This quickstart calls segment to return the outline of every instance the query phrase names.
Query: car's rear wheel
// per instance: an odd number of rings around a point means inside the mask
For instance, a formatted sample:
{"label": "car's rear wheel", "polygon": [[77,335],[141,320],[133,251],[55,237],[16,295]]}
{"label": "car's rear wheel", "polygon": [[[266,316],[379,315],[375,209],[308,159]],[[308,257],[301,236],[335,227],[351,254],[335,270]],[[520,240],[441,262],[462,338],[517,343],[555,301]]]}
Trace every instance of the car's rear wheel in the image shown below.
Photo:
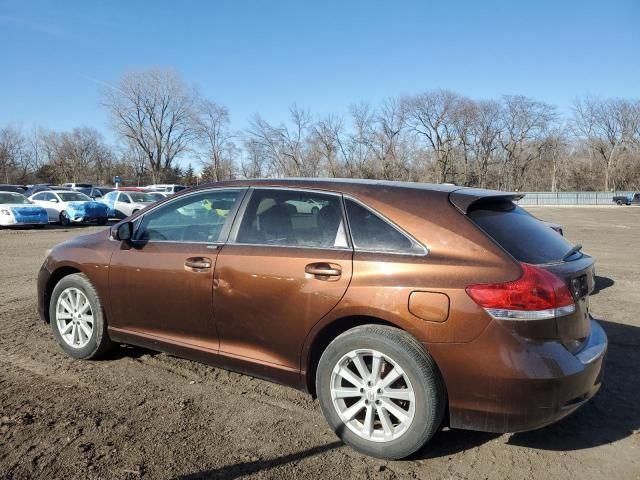
{"label": "car's rear wheel", "polygon": [[107,218],[100,218],[97,220],[97,224],[101,226],[107,225],[106,224],[108,220]]}
{"label": "car's rear wheel", "polygon": [[109,351],[113,345],[108,336],[106,323],[100,299],[95,289],[87,277],[83,274],[72,274],[61,279],[52,292],[49,309],[50,324],[56,339],[62,348],[69,356],[79,359],[90,359],[98,357]]}
{"label": "car's rear wheel", "polygon": [[406,332],[391,327],[375,325],[366,325],[349,330],[336,338],[324,351],[319,362],[316,377],[316,388],[323,413],[334,432],[346,443],[362,453],[379,458],[397,459],[406,457],[419,449],[435,434],[442,422],[446,404],[446,391],[439,372],[432,358],[419,342]]}
{"label": "car's rear wheel", "polygon": [[62,211],[59,216],[59,220],[62,226],[69,226],[71,222],[71,221],[68,215],[65,211]]}

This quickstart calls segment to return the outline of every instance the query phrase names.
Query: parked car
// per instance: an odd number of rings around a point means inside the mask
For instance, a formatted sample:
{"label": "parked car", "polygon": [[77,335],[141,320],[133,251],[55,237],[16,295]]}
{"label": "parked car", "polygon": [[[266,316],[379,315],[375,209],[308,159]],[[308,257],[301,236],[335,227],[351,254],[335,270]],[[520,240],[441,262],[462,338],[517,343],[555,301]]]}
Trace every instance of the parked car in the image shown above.
{"label": "parked car", "polygon": [[[445,422],[453,428],[505,432],[534,429],[561,419],[585,403],[600,389],[607,336],[589,313],[589,294],[594,287],[593,259],[512,202],[523,195],[442,185],[350,180],[284,179],[222,182],[190,190],[144,210],[104,231],[56,246],[46,258],[38,276],[38,310],[63,350],[73,358],[88,359],[103,355],[115,344],[132,344],[166,352],[279,382],[317,395],[323,413],[334,432],[357,451],[383,458],[404,458],[422,447]],[[309,198],[323,205],[317,215],[298,215],[289,204]]]}
{"label": "parked car", "polygon": [[321,208],[323,208],[324,204],[315,200],[312,198],[308,198],[300,200],[291,200],[286,203],[292,205],[296,208],[296,213],[307,214],[318,214]]}
{"label": "parked car", "polygon": [[130,189],[128,190],[117,190],[110,192],[99,200],[109,207],[109,218],[126,218],[158,200],[143,191]]}
{"label": "parked car", "polygon": [[28,188],[24,193],[25,197],[31,197],[36,193],[44,191],[59,190],[72,191],[72,189],[68,187],[58,186],[53,185],[49,184],[40,184],[38,185],[33,185]]}
{"label": "parked car", "polygon": [[37,193],[30,197],[33,202],[43,207],[48,213],[49,221],[54,222],[58,222],[66,226],[72,223],[82,223],[95,222],[100,225],[106,224],[108,217],[108,210],[107,206],[99,202],[95,201],[86,195],[78,191],[60,190],[45,190]]}
{"label": "parked car", "polygon": [[183,185],[175,184],[155,184],[153,185],[149,185],[145,187],[146,190],[151,191],[155,191],[164,192],[168,193],[173,194],[186,189],[187,187]]}
{"label": "parked car", "polygon": [[0,192],[11,192],[23,194],[27,189],[27,187],[23,185],[1,184],[0,185]]}
{"label": "parked car", "polygon": [[89,196],[94,199],[100,198],[110,192],[115,190],[115,188],[109,187],[81,187],[74,189],[81,192]]}
{"label": "parked car", "polygon": [[41,207],[36,205],[20,193],[8,191],[0,191],[0,227],[31,225],[41,227],[48,224],[48,219],[47,212]]}
{"label": "parked car", "polygon": [[88,183],[63,183],[62,186],[65,187],[75,190],[77,190],[81,188],[89,188],[93,186],[92,184]]}
{"label": "parked car", "polygon": [[631,192],[624,196],[614,196],[612,201],[618,205],[640,205],[640,193],[636,192]]}

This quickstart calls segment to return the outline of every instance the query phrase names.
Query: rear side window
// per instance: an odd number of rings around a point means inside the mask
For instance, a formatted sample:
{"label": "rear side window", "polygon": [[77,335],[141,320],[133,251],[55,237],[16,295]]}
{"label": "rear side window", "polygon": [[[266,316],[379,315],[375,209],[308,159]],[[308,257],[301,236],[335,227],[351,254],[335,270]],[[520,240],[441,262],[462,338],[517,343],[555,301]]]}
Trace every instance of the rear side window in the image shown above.
{"label": "rear side window", "polygon": [[415,254],[422,254],[426,253],[424,248],[377,214],[354,201],[346,199],[346,208],[353,242],[356,249],[380,252],[385,252]]}
{"label": "rear side window", "polygon": [[534,264],[548,263],[561,260],[572,247],[562,236],[527,212],[510,201],[501,201],[484,204],[479,204],[468,213],[469,218],[495,241],[518,261]]}
{"label": "rear side window", "polygon": [[237,243],[277,246],[293,246],[311,248],[349,248],[339,196],[305,191],[273,189],[255,189],[247,206],[236,239]]}

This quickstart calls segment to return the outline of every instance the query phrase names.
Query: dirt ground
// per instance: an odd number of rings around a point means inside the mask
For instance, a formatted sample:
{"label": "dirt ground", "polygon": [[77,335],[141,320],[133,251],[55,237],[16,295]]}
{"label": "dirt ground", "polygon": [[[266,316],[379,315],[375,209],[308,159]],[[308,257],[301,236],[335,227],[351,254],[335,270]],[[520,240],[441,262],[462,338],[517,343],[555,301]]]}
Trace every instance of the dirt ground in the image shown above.
{"label": "dirt ground", "polygon": [[391,462],[367,458],[342,445],[326,425],[316,401],[292,389],[142,349],[122,348],[108,360],[85,362],[71,360],[57,347],[47,326],[39,321],[35,309],[35,278],[47,248],[73,236],[93,231],[98,227],[62,229],[0,231],[0,479],[44,478],[77,479],[263,478],[361,478],[532,479],[640,479],[640,247],[640,208],[544,208],[530,209],[537,217],[564,224],[565,235],[597,259],[598,286],[591,302],[591,313],[601,321],[611,339],[604,384],[597,397],[575,414],[557,424],[534,432],[499,435],[443,429],[425,448],[408,460]]}

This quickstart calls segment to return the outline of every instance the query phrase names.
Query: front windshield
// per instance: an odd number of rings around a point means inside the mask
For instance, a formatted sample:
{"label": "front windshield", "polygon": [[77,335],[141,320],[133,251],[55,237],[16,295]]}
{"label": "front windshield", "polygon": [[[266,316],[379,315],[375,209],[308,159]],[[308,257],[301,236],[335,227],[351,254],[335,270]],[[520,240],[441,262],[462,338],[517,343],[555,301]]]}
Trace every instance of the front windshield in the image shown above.
{"label": "front windshield", "polygon": [[138,192],[129,192],[129,195],[133,202],[154,202],[155,200],[153,197],[146,193]]}
{"label": "front windshield", "polygon": [[80,192],[73,192],[58,192],[57,194],[63,202],[84,201],[92,201],[92,199],[86,195]]}
{"label": "front windshield", "polygon": [[30,200],[20,194],[9,192],[0,192],[0,204],[33,204]]}
{"label": "front windshield", "polygon": [[150,197],[151,197],[156,201],[161,200],[166,197],[160,193],[149,193],[145,195],[147,195]]}

